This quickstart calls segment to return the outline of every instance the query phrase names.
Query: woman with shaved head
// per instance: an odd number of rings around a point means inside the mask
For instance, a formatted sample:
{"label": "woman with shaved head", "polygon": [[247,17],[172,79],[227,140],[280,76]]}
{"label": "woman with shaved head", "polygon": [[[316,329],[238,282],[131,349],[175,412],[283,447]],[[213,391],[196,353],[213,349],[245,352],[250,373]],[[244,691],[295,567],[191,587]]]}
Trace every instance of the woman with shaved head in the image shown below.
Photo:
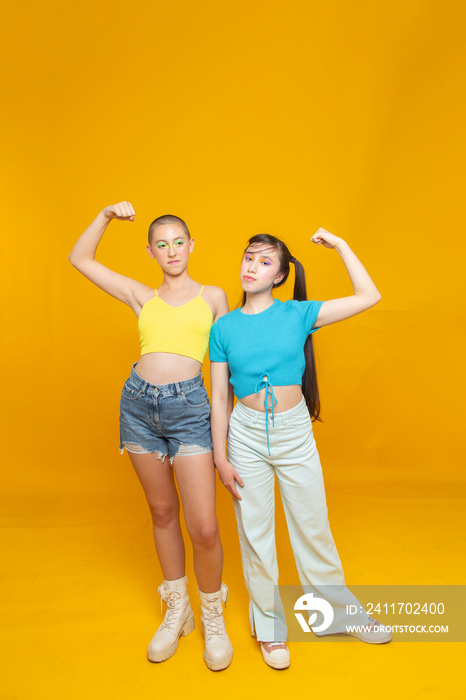
{"label": "woman with shaved head", "polygon": [[164,619],[149,645],[147,654],[150,661],[163,662],[177,651],[179,637],[189,634],[194,628],[194,617],[188,596],[185,569],[185,550],[179,517],[180,505],[175,479],[180,493],[187,528],[193,547],[194,568],[200,592],[202,625],[205,641],[204,659],[210,670],[222,670],[230,664],[233,652],[225,627],[222,611],[229,590],[221,581],[223,557],[215,509],[215,471],[212,456],[210,425],[210,405],[200,369],[207,350],[212,323],[229,310],[225,292],[217,287],[201,285],[190,277],[187,267],[194,244],[185,221],[176,216],[166,215],[157,218],[150,224],[147,254],[158,263],[164,278],[157,290],[110,270],[95,259],[98,245],[111,220],[134,221],[135,213],[130,202],[121,202],[104,208],[78,240],[70,255],[70,262],[93,283],[131,308],[137,316],[141,353],[123,387],[120,403],[120,450],[126,450],[142,486],[152,515],[154,540],[164,579],[158,590],[167,607]]}

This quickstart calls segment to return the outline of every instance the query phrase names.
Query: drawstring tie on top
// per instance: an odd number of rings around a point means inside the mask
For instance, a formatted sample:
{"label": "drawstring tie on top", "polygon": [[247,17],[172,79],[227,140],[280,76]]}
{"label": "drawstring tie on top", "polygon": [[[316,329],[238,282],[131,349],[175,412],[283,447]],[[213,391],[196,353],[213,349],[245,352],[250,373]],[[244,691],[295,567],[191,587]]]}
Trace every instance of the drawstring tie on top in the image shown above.
{"label": "drawstring tie on top", "polygon": [[[266,409],[266,426],[267,448],[269,456],[271,456],[269,444],[268,419],[269,415],[269,410],[271,410],[272,420],[272,425],[274,428],[274,407],[277,403],[277,400],[274,395],[273,390],[273,386],[269,381],[267,375],[264,375],[263,379],[257,382],[255,389],[255,393],[259,393],[265,387],[265,396],[264,405]],[[271,403],[269,406],[268,399],[269,395],[271,398]]]}

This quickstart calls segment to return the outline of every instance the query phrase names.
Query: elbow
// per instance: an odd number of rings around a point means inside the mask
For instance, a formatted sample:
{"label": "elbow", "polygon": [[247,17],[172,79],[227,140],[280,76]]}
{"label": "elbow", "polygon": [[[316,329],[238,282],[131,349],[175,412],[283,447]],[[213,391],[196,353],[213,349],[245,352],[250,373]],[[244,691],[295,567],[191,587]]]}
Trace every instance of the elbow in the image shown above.
{"label": "elbow", "polygon": [[374,306],[378,303],[380,302],[381,298],[382,298],[380,293],[376,286],[372,283],[371,287],[367,290],[367,299],[369,306],[370,307]]}
{"label": "elbow", "polygon": [[375,289],[369,293],[359,296],[359,308],[355,313],[359,313],[365,311],[373,307],[380,302],[381,298],[381,294]]}
{"label": "elbow", "polygon": [[68,257],[69,262],[79,271],[82,271],[83,268],[85,263],[85,259],[74,251],[74,248],[70,253]]}
{"label": "elbow", "polygon": [[381,298],[381,295],[378,291],[372,295],[371,296],[368,300],[367,307],[368,309],[373,307],[380,302]]}
{"label": "elbow", "polygon": [[68,259],[71,264],[75,267],[77,267],[79,263],[79,256],[75,250],[76,246],[75,245],[68,256]]}
{"label": "elbow", "polygon": [[360,311],[365,311],[373,307],[380,302],[381,298],[381,294],[376,289],[375,291],[367,295],[363,298],[361,298],[361,304]]}

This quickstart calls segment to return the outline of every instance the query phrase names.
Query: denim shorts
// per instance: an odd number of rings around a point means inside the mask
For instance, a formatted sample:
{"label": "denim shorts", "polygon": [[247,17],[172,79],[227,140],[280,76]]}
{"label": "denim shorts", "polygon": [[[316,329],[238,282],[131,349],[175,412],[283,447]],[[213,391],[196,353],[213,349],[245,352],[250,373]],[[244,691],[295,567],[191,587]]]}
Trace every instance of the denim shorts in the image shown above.
{"label": "denim shorts", "polygon": [[130,376],[124,384],[120,401],[120,452],[125,446],[128,452],[140,454],[158,453],[158,457],[162,460],[169,455],[171,464],[176,456],[192,456],[212,452],[210,422],[210,403],[201,374],[188,380],[156,386],[146,381],[137,374],[133,366]]}

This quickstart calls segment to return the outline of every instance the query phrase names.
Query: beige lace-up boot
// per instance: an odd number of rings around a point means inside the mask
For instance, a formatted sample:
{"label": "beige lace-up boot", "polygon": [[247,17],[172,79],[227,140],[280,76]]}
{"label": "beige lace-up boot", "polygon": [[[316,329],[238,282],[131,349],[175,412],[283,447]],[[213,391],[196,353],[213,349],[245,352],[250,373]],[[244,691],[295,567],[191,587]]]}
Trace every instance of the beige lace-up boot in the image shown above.
{"label": "beige lace-up boot", "polygon": [[187,591],[187,576],[182,578],[171,581],[166,580],[158,587],[158,593],[167,606],[167,610],[163,621],[149,644],[147,655],[149,660],[153,662],[163,662],[175,654],[180,636],[187,636],[195,627],[194,617]]}
{"label": "beige lace-up boot", "polygon": [[204,658],[206,664],[210,670],[216,671],[225,669],[230,665],[233,653],[233,649],[227,634],[223,616],[222,603],[226,604],[228,597],[228,587],[222,582],[220,590],[214,593],[204,593],[200,591],[201,607],[201,617],[203,633],[205,644]]}

